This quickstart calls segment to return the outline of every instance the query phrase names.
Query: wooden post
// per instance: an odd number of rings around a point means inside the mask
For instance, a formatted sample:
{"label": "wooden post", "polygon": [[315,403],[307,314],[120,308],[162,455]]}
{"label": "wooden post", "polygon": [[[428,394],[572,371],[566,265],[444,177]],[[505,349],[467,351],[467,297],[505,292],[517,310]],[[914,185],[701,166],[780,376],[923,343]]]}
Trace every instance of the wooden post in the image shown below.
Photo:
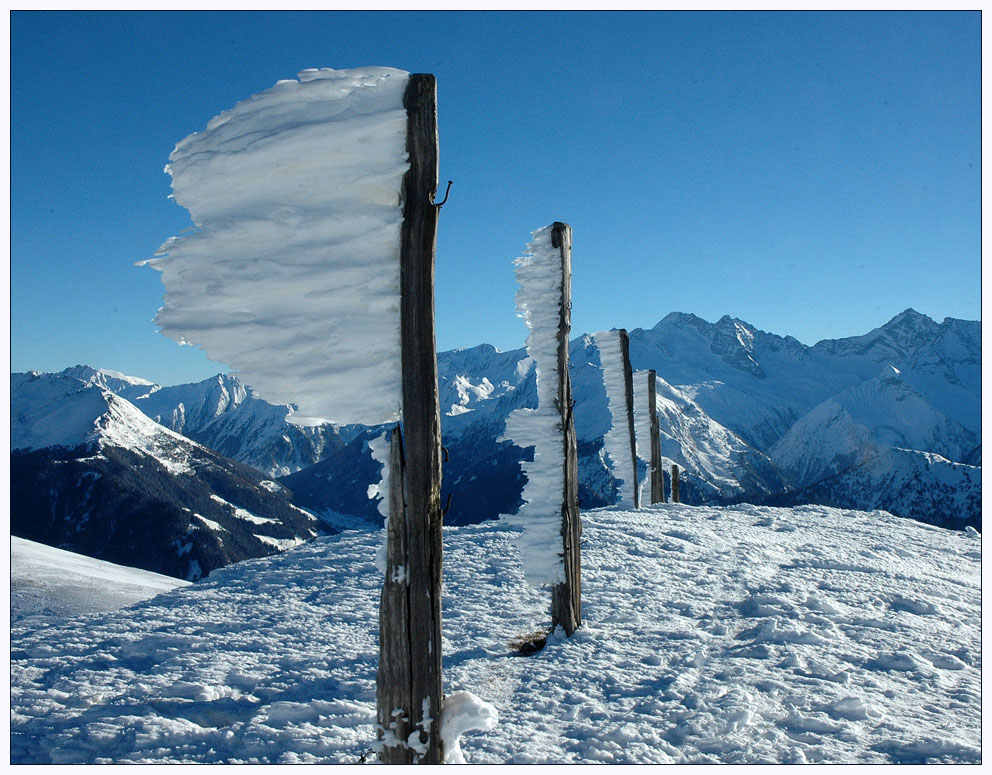
{"label": "wooden post", "polygon": [[[380,663],[377,678],[377,712],[383,763],[443,763],[443,751],[439,730],[442,699],[441,666],[441,591],[442,547],[440,494],[441,480],[441,446],[434,316],[434,272],[438,208],[434,204],[438,174],[438,139],[435,76],[412,73],[402,102],[407,111],[407,149],[411,166],[403,180],[404,217],[401,235],[401,345],[403,438],[394,430],[392,457],[401,457],[402,473],[390,487],[390,522],[388,531],[387,570],[380,613]],[[392,472],[398,464],[391,460]],[[395,729],[395,739],[387,733]]]}
{"label": "wooden post", "polygon": [[551,612],[552,628],[561,625],[568,637],[581,625],[581,568],[580,549],[581,523],[578,506],[577,441],[572,410],[572,399],[569,369],[569,348],[571,297],[571,272],[570,261],[572,234],[569,224],[555,222],[552,227],[552,246],[560,249],[562,267],[560,321],[557,335],[558,355],[558,370],[557,406],[561,414],[561,425],[564,449],[564,482],[562,508],[562,523],[564,582],[553,586]]}
{"label": "wooden post", "polygon": [[679,488],[679,469],[678,465],[674,464],[672,466],[671,473],[672,503],[680,503]]}
{"label": "wooden post", "polygon": [[619,338],[624,374],[624,380],[627,420],[629,435],[633,482],[633,505],[635,509],[640,509],[640,496],[637,475],[638,464],[634,417],[633,380],[632,369],[629,356],[629,337],[626,329],[618,329]]}
{"label": "wooden post", "polygon": [[650,427],[650,502],[653,504],[665,501],[664,494],[664,479],[662,469],[659,420],[657,412],[656,370],[648,370],[647,382],[648,386],[648,407]]}

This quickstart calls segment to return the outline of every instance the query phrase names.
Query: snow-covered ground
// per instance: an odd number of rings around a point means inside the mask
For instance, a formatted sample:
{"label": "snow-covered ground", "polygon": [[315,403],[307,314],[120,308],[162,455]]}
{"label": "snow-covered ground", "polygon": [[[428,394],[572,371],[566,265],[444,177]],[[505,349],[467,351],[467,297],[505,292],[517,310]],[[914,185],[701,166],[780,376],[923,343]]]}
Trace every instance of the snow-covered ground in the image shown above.
{"label": "snow-covered ground", "polygon": [[15,621],[32,616],[64,618],[80,614],[111,611],[145,600],[177,587],[187,586],[189,582],[147,571],[117,565],[17,537],[11,536],[11,586],[10,591],[11,619]]}
{"label": "snow-covered ground", "polygon": [[[525,586],[510,530],[496,523],[445,529],[445,692],[470,691],[497,707],[500,723],[490,732],[468,732],[461,744],[468,762],[978,762],[981,758],[980,538],[976,533],[947,531],[878,512],[868,514],[827,508],[695,507],[668,504],[633,512],[610,508],[584,513],[583,626],[570,640],[554,634],[536,656],[517,656],[514,646],[545,625],[548,593]],[[12,625],[11,762],[359,762],[372,744],[379,574],[373,565],[379,534],[350,532],[303,545],[284,554],[222,568],[207,579],[119,611],[55,620],[23,620]]]}

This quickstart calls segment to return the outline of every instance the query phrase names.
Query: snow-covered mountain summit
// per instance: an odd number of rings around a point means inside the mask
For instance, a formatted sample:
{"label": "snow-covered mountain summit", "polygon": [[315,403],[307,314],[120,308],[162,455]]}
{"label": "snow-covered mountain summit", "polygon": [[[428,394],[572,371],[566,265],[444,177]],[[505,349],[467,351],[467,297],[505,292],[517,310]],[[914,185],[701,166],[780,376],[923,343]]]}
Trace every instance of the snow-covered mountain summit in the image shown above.
{"label": "snow-covered mountain summit", "polygon": [[114,391],[147,393],[152,384],[119,376],[107,378],[110,373],[77,366],[58,374],[16,374],[11,377],[11,450],[34,450],[50,447],[73,448],[84,446],[100,450],[107,446],[120,447],[152,458],[174,473],[189,471],[188,456],[193,446],[189,439],[160,425]]}
{"label": "snow-covered mountain summit", "polygon": [[[694,507],[669,504],[632,512],[611,508],[583,513],[583,625],[571,639],[553,635],[537,655],[520,656],[519,645],[547,623],[547,594],[526,585],[512,530],[499,523],[444,528],[444,691],[470,691],[498,708],[499,724],[489,732],[466,734],[461,747],[471,763],[978,763],[981,759],[981,539],[974,531],[949,531],[886,515],[817,507]],[[270,557],[226,567],[206,580],[119,611],[44,623],[14,622],[11,628],[11,763],[354,763],[373,758],[377,612],[381,576],[374,563],[378,534],[352,530]]]}

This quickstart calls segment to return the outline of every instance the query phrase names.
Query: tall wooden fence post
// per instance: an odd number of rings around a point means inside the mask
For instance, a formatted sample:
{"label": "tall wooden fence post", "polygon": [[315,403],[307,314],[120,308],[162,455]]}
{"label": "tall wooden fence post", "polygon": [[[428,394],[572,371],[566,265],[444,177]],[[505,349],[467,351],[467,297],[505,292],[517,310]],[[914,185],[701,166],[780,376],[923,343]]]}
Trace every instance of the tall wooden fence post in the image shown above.
{"label": "tall wooden fence post", "polygon": [[629,431],[630,447],[633,480],[632,484],[633,492],[633,505],[635,509],[640,509],[640,495],[637,477],[638,463],[634,417],[633,374],[629,354],[629,337],[626,329],[618,329],[618,334],[623,364],[627,422]]}
{"label": "tall wooden fence post", "polygon": [[660,434],[660,428],[657,408],[656,370],[648,370],[647,384],[648,388],[648,405],[650,429],[650,504],[661,503],[665,502],[664,491],[664,480],[661,457]]}
{"label": "tall wooden fence post", "polygon": [[[438,175],[438,148],[436,78],[428,74],[411,74],[402,102],[407,112],[407,145],[410,167],[403,180],[404,217],[401,235],[401,296],[402,440],[394,429],[391,459],[399,448],[403,473],[391,482],[387,558],[387,571],[380,612],[380,661],[377,679],[377,713],[383,763],[442,763],[443,751],[439,730],[442,705],[441,643],[442,521],[440,501],[441,475],[441,446],[434,313],[434,281],[437,220],[437,208],[434,204]],[[391,471],[397,471],[397,461],[391,460]]]}
{"label": "tall wooden fence post", "polygon": [[562,525],[564,582],[552,586],[551,627],[562,626],[568,637],[581,625],[581,566],[580,551],[581,523],[578,506],[577,441],[572,410],[573,406],[569,368],[569,351],[571,292],[571,255],[572,233],[569,224],[555,222],[552,227],[552,246],[560,250],[562,263],[560,321],[557,335],[558,355],[558,383],[557,406],[560,411],[564,450],[564,480],[562,510]]}
{"label": "tall wooden fence post", "polygon": [[673,463],[671,472],[672,503],[680,503],[679,486],[679,466]]}

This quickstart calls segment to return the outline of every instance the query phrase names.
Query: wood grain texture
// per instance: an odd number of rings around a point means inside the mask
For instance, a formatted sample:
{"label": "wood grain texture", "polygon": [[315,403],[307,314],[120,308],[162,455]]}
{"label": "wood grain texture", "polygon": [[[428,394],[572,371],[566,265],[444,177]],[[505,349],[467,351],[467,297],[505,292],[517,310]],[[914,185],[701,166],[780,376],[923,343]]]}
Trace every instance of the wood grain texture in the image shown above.
{"label": "wood grain texture", "polygon": [[648,404],[650,432],[650,504],[665,502],[664,489],[664,479],[661,460],[660,425],[657,410],[656,370],[648,370]]}
{"label": "wood grain texture", "polygon": [[[403,180],[404,219],[401,234],[401,328],[402,408],[406,545],[406,623],[398,622],[403,610],[381,616],[380,661],[404,653],[393,641],[407,639],[407,665],[390,666],[384,673],[398,685],[383,689],[377,701],[379,718],[399,707],[404,710],[410,733],[419,733],[413,749],[397,746],[383,748],[384,763],[442,763],[443,752],[439,729],[442,701],[441,642],[442,525],[440,497],[441,481],[441,443],[434,312],[435,257],[438,210],[434,203],[438,176],[438,148],[436,80],[432,74],[412,74],[403,99],[408,118],[407,149],[411,165]],[[392,697],[402,697],[401,703],[387,709]]]}
{"label": "wood grain texture", "polygon": [[629,337],[626,329],[618,329],[624,374],[625,406],[630,444],[633,482],[633,504],[635,509],[640,509],[640,496],[637,471],[638,465],[635,430],[633,388],[633,377],[629,354]]}
{"label": "wood grain texture", "polygon": [[552,227],[552,246],[560,250],[562,264],[560,318],[557,335],[558,363],[557,406],[560,412],[564,452],[564,487],[561,507],[563,548],[564,582],[553,586],[551,611],[552,627],[561,626],[568,637],[581,625],[581,564],[580,547],[582,527],[578,507],[577,443],[572,409],[573,405],[569,369],[569,350],[571,299],[571,254],[572,234],[570,225],[556,221]]}

